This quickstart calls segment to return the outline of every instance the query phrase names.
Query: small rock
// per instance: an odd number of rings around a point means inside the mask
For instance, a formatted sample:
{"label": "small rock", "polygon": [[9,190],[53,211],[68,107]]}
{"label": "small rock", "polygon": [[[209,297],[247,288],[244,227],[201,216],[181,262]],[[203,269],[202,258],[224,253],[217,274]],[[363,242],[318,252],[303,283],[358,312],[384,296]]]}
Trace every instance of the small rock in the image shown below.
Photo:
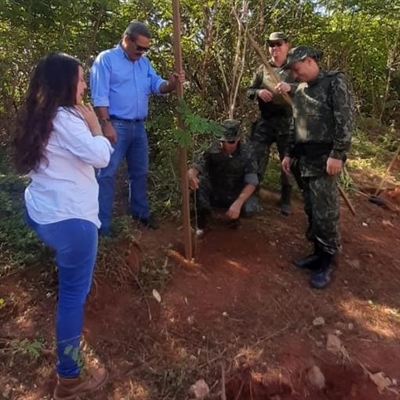
{"label": "small rock", "polygon": [[327,341],[326,349],[330,352],[336,354],[337,354],[340,352],[341,348],[342,345],[340,340],[337,336],[332,334],[328,334]]}
{"label": "small rock", "polygon": [[360,261],[357,259],[350,259],[352,260],[348,260],[347,262],[352,268],[356,269],[360,269]]}
{"label": "small rock", "polygon": [[223,312],[222,314],[224,317],[228,317],[228,313],[227,312]]}
{"label": "small rock", "polygon": [[206,382],[202,379],[198,380],[195,384],[190,387],[189,391],[189,395],[194,396],[195,396],[195,399],[202,400],[207,396],[208,396],[210,391],[209,387]]}
{"label": "small rock", "polygon": [[385,226],[394,227],[394,225],[388,220],[382,220],[382,224]]}
{"label": "small rock", "polygon": [[342,331],[337,329],[336,331],[335,329],[335,335],[337,336],[341,336],[342,335]]}
{"label": "small rock", "polygon": [[308,379],[311,384],[315,387],[319,389],[323,389],[325,386],[325,378],[322,372],[318,366],[314,365],[309,369],[309,370],[307,374]]}
{"label": "small rock", "polygon": [[195,320],[195,317],[192,315],[188,317],[187,320],[189,324],[189,325],[193,325]]}
{"label": "small rock", "polygon": [[397,386],[397,382],[398,384],[397,379],[393,378],[392,380],[392,384],[393,386]]}
{"label": "small rock", "polygon": [[354,327],[353,323],[349,323],[348,326],[348,328],[350,331],[354,329]]}
{"label": "small rock", "polygon": [[313,320],[313,325],[316,326],[321,326],[325,325],[325,321],[323,317],[318,317]]}
{"label": "small rock", "polygon": [[383,372],[377,372],[379,373],[371,374],[370,372],[369,376],[370,378],[377,387],[377,388],[380,394],[381,393],[387,388],[392,385],[392,383],[391,379],[387,378]]}
{"label": "small rock", "polygon": [[368,227],[368,224],[364,222],[363,221],[362,226],[367,227]]}

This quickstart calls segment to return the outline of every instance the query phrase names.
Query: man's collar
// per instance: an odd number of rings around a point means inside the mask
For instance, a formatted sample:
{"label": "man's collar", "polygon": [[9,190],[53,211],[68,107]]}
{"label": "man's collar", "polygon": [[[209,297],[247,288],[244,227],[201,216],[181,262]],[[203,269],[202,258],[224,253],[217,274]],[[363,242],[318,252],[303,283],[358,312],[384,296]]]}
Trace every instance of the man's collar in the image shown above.
{"label": "man's collar", "polygon": [[122,46],[122,42],[121,41],[117,44],[116,48],[119,53],[121,57],[127,59],[127,60],[132,62],[135,60],[131,60],[129,56],[123,48]]}

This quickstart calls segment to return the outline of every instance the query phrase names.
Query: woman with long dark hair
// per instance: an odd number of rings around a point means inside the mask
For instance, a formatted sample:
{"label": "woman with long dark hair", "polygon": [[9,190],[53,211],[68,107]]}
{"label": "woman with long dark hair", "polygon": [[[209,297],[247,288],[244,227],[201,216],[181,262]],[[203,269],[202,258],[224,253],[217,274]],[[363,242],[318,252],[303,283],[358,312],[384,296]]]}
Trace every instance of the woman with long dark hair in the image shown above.
{"label": "woman with long dark hair", "polygon": [[81,375],[82,361],[79,348],[82,331],[84,307],[90,288],[97,254],[99,221],[98,216],[98,188],[94,168],[102,168],[108,165],[112,151],[109,141],[104,137],[96,115],[90,105],[81,105],[86,86],[83,69],[78,60],[65,54],[52,53],[40,60],[33,73],[26,98],[19,115],[15,142],[16,163],[20,172],[29,174],[31,181],[25,192],[25,199],[28,223],[45,244],[55,249],[59,280],[56,336],[58,361],[56,366],[58,381],[54,393],[54,400],[71,399],[91,392],[103,386],[107,379],[106,369],[98,368]]}

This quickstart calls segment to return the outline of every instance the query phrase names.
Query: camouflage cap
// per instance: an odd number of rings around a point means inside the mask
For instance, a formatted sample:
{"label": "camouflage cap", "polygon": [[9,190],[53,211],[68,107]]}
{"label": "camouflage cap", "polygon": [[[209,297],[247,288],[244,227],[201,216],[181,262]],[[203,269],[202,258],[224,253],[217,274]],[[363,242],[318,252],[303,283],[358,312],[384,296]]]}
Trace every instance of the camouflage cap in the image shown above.
{"label": "camouflage cap", "polygon": [[303,45],[290,49],[287,55],[287,61],[284,67],[284,69],[288,69],[289,68],[296,62],[304,60],[308,57],[310,57],[314,59],[314,60],[318,62],[321,58],[322,54],[323,53],[318,50],[316,50],[304,45]]}
{"label": "camouflage cap", "polygon": [[240,122],[236,120],[230,119],[223,121],[221,125],[223,131],[222,135],[219,140],[222,141],[234,141],[238,139],[239,139],[240,135]]}
{"label": "camouflage cap", "polygon": [[268,44],[270,42],[283,41],[287,41],[288,39],[287,35],[285,33],[281,32],[274,32],[270,34],[267,40]]}

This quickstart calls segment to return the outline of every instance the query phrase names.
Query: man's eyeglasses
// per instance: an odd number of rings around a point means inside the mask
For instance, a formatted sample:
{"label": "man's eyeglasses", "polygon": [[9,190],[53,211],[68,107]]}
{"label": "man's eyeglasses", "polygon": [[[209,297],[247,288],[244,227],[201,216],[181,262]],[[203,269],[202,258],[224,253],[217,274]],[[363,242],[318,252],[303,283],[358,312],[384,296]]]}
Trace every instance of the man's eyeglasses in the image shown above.
{"label": "man's eyeglasses", "polygon": [[142,52],[146,52],[150,50],[150,47],[147,47],[141,46],[137,44],[135,39],[130,38],[130,39],[135,45],[136,46],[136,50]]}
{"label": "man's eyeglasses", "polygon": [[233,144],[237,141],[235,140],[231,141],[227,141],[225,142],[229,144]]}
{"label": "man's eyeglasses", "polygon": [[269,47],[273,48],[276,47],[280,47],[282,46],[284,42],[269,42],[268,45],[269,43]]}

